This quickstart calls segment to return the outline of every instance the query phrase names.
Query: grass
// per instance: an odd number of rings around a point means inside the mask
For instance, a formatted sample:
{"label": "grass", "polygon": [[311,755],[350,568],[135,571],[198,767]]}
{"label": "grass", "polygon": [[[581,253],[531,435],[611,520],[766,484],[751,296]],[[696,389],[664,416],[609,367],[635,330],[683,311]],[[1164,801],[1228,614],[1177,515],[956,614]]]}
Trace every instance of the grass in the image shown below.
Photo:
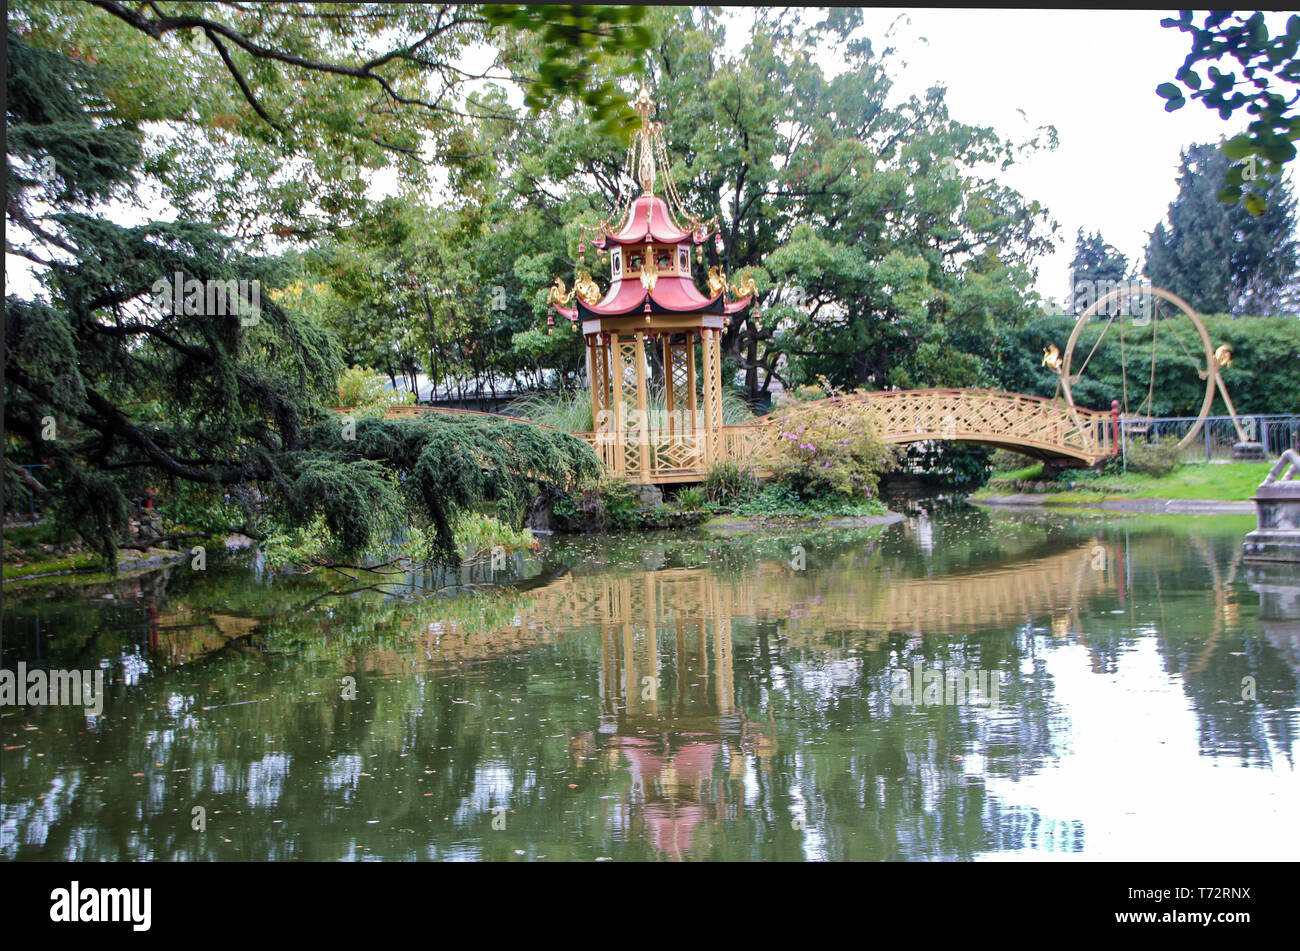
{"label": "grass", "polygon": [[[530,394],[520,397],[510,403],[503,413],[567,432],[589,432],[594,430],[590,392],[584,389],[563,392]],[[732,390],[723,389],[722,398],[722,425],[738,425],[753,421],[754,415],[742,398]],[[666,419],[665,406],[665,392],[663,388],[651,387],[648,396],[647,408],[652,424],[657,427]],[[703,399],[699,397],[696,418],[696,428],[704,428]]]}
{"label": "grass", "polygon": [[[1167,475],[1157,476],[1135,472],[1121,473],[1082,471],[1063,472],[1055,483],[1047,483],[1050,491],[1042,493],[1049,502],[1085,502],[1116,498],[1151,498],[1235,501],[1250,500],[1271,467],[1271,462],[1186,463]],[[1044,481],[1040,463],[1013,471],[995,473],[986,488],[976,493],[976,497],[1026,490],[1016,487],[1016,483]]]}
{"label": "grass", "polygon": [[757,520],[785,521],[790,520],[820,520],[828,518],[873,516],[886,514],[888,510],[886,505],[878,499],[855,501],[829,498],[801,499],[790,489],[778,483],[767,483],[752,499],[729,505],[712,504],[711,510],[718,514]]}

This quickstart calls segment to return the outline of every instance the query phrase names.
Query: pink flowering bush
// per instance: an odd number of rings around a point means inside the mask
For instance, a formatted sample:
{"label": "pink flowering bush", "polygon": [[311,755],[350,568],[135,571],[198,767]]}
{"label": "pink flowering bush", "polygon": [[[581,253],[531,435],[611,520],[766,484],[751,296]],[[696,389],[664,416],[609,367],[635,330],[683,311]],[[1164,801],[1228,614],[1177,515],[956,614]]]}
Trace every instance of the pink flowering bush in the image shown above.
{"label": "pink flowering bush", "polygon": [[875,498],[881,473],[897,465],[894,451],[883,443],[874,427],[861,420],[854,420],[850,426],[837,422],[832,410],[797,414],[780,422],[771,467],[775,478],[789,485],[804,498],[838,497],[851,500]]}

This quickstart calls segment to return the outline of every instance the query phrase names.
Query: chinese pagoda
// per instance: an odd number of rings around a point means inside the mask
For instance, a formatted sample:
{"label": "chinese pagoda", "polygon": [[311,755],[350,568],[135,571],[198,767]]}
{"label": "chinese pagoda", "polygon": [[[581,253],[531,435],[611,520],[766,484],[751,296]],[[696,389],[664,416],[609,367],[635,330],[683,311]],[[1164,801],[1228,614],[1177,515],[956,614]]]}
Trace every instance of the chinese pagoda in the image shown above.
{"label": "chinese pagoda", "polygon": [[[578,269],[571,293],[558,278],[549,298],[556,312],[580,328],[585,344],[595,433],[585,434],[610,472],[642,484],[700,481],[713,461],[727,457],[722,419],[721,337],[732,316],[745,311],[755,303],[755,287],[749,276],[732,289],[716,264],[708,270],[706,293],[698,288],[692,272],[692,257],[703,271],[705,243],[713,236],[719,256],[723,245],[714,219],[704,222],[686,212],[670,177],[661,123],[652,121],[656,106],[644,88],[633,103],[641,121],[627,154],[627,171],[640,187],[624,191],[614,214],[594,227],[583,226],[579,246],[580,263],[585,263],[586,239],[590,236],[599,261],[608,260],[610,286],[603,296],[588,271]],[[662,402],[650,396],[654,378],[661,378]],[[658,183],[665,197],[655,194]]]}

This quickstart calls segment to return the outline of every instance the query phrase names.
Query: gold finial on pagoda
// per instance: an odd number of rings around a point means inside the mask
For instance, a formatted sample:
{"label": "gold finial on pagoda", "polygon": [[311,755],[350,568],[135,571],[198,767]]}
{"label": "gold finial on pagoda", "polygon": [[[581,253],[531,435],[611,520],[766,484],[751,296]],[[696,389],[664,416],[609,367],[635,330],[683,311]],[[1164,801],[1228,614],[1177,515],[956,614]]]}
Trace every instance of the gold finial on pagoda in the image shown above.
{"label": "gold finial on pagoda", "polygon": [[633,108],[641,120],[643,128],[649,126],[651,117],[655,114],[656,106],[646,87],[642,86],[637,96],[632,103]]}
{"label": "gold finial on pagoda", "polygon": [[643,86],[633,102],[633,107],[641,121],[641,127],[636,133],[640,149],[639,162],[635,170],[629,169],[636,177],[643,190],[643,194],[650,195],[654,192],[656,173],[655,141],[659,128],[658,124],[651,121],[651,117],[655,114],[656,106],[650,96],[647,88]]}

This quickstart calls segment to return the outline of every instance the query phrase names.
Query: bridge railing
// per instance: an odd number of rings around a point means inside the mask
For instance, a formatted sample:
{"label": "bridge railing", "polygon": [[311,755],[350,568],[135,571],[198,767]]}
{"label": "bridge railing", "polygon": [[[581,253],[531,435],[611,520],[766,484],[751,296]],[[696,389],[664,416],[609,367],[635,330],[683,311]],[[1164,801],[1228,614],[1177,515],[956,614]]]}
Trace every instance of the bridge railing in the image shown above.
{"label": "bridge railing", "polygon": [[858,418],[868,419],[879,429],[885,442],[895,444],[933,440],[950,440],[1029,448],[1041,454],[1073,457],[1090,465],[1114,454],[1118,434],[1116,409],[1101,411],[1075,407],[1062,401],[1021,394],[975,389],[936,388],[919,390],[881,391],[849,394],[801,404],[777,411],[769,418],[790,424],[804,414],[834,410],[836,418],[848,427]]}
{"label": "bridge railing", "polygon": [[[1090,465],[1114,454],[1118,441],[1118,411],[1095,411],[1040,397],[994,391],[962,389],[930,389],[849,394],[791,406],[745,424],[681,431],[652,428],[574,433],[590,445],[607,473],[639,482],[670,483],[701,481],[718,462],[733,462],[766,477],[770,458],[782,430],[798,424],[804,414],[829,412],[836,424],[850,428],[868,421],[877,427],[887,445],[949,439],[1032,451],[1045,458],[1072,458]],[[389,415],[402,416],[431,411],[494,416],[473,411],[406,406],[392,408]]]}

